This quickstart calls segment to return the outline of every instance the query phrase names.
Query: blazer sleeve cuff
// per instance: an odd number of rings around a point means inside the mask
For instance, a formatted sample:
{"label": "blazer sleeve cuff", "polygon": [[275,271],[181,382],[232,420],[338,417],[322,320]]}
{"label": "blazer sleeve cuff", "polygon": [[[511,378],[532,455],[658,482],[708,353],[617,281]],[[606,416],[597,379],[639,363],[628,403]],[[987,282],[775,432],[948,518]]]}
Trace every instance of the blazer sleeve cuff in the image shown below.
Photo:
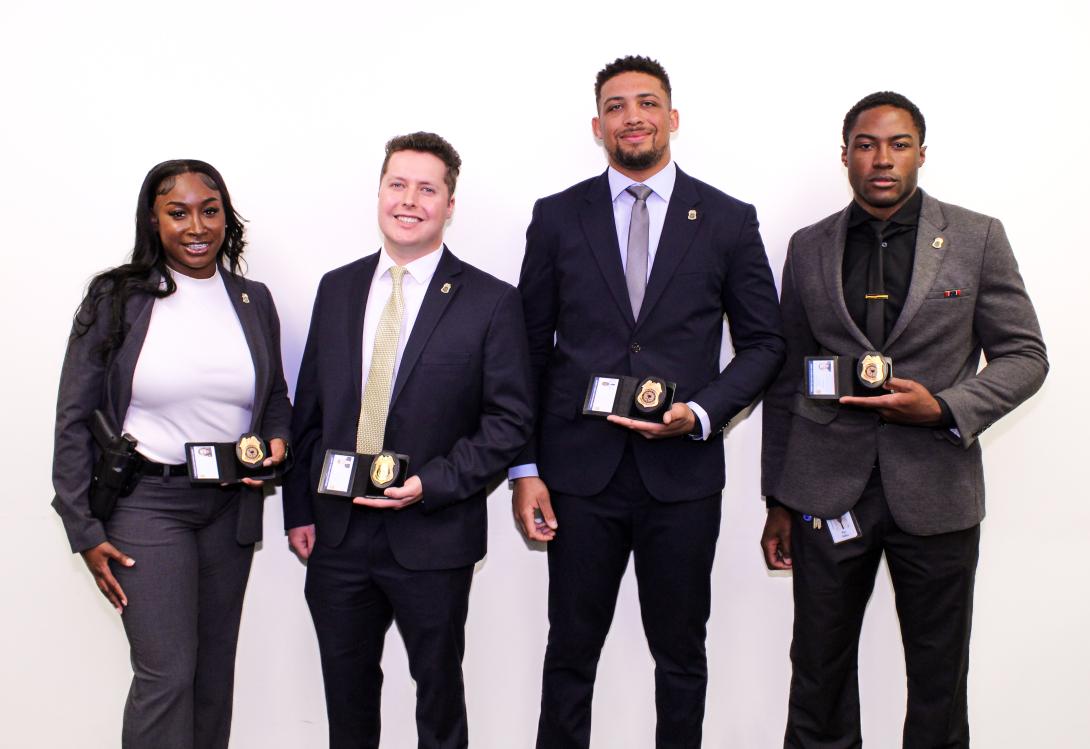
{"label": "blazer sleeve cuff", "polygon": [[108,540],[103,523],[92,517],[74,516],[69,513],[63,512],[59,499],[54,499],[53,506],[60,515],[72,552],[79,553],[95,547]]}

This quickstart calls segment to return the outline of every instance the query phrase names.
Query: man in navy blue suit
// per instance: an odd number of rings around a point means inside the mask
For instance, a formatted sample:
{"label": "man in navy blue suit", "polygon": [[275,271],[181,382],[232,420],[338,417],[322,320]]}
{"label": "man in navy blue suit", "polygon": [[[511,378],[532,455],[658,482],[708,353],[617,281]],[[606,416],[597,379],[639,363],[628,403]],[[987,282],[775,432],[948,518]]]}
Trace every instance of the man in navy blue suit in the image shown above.
{"label": "man in navy blue suit", "polygon": [[[719,528],[725,466],[722,432],[732,418],[754,401],[779,370],[785,353],[776,292],[753,208],[683,173],[670,158],[670,136],[679,127],[667,73],[655,60],[625,56],[598,73],[593,131],[606,147],[608,171],[534,205],[520,281],[537,396],[536,434],[508,474],[514,482],[513,511],[527,538],[548,543],[550,623],[537,747],[588,747],[595,669],[615,609],[618,587],[631,554],[634,558],[644,629],[656,665],[657,747],[699,747],[707,679],[705,639],[710,606],[710,575]],[[610,415],[607,421],[581,416],[583,400],[592,372],[655,378],[676,383],[676,401],[657,423]],[[729,324],[734,357],[724,370],[719,365],[724,314]]]}
{"label": "man in navy blue suit", "polygon": [[[432,133],[415,133],[389,141],[380,179],[378,220],[384,241],[380,251],[326,274],[319,287],[298,380],[293,421],[298,461],[284,483],[284,516],[291,546],[308,563],[306,593],[319,641],[332,749],[379,746],[382,643],[390,624],[396,620],[407,651],[410,670],[417,685],[417,729],[421,749],[455,749],[469,745],[461,666],[468,601],[474,564],[484,556],[486,545],[486,482],[501,473],[526,442],[531,426],[528,354],[521,307],[516,289],[455,258],[442,242],[445,226],[452,214],[460,159],[449,143]],[[403,486],[386,488],[384,498],[347,498],[316,493],[326,449],[373,454],[381,449],[410,456],[409,471]]]}

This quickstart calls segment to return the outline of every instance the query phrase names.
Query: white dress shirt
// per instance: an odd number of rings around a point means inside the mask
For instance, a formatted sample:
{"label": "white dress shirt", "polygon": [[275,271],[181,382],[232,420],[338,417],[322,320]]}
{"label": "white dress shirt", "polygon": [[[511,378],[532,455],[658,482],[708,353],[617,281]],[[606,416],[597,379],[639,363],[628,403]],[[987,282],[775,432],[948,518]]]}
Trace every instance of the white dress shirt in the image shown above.
{"label": "white dress shirt", "polygon": [[[422,304],[427,289],[437,268],[443,247],[437,249],[405,265],[406,271],[402,279],[402,289],[404,309],[391,383],[395,382],[405,348]],[[393,284],[389,269],[396,264],[384,247],[380,251],[378,262],[371,284],[367,300],[364,319],[362,349],[362,386],[366,387],[379,320],[392,292]]]}

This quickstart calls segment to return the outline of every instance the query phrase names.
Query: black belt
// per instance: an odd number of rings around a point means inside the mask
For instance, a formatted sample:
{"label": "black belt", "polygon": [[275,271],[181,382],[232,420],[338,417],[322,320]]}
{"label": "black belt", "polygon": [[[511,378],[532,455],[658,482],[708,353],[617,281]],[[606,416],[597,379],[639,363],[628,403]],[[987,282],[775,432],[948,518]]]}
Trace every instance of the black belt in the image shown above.
{"label": "black belt", "polygon": [[157,476],[165,478],[173,477],[188,476],[188,471],[187,464],[183,463],[174,465],[158,463],[144,459],[139,471],[141,475],[150,477]]}

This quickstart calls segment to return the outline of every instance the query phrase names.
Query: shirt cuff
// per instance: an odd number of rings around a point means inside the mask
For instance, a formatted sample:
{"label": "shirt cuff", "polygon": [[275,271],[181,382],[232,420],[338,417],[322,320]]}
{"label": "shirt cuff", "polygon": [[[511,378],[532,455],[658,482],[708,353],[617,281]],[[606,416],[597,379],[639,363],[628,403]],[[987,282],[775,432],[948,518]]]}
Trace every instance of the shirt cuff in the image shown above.
{"label": "shirt cuff", "polygon": [[690,437],[695,440],[707,440],[710,434],[710,420],[708,414],[700,405],[693,401],[685,403],[692,411],[696,417],[701,428],[699,434],[691,434]]}
{"label": "shirt cuff", "polygon": [[539,476],[538,468],[535,462],[511,467],[508,471],[508,481],[513,481],[520,478],[535,477]]}
{"label": "shirt cuff", "polygon": [[948,429],[956,428],[956,421],[947,403],[940,396],[934,396],[939,405],[941,410],[941,414],[939,426]]}
{"label": "shirt cuff", "polygon": [[767,509],[771,509],[785,506],[774,497],[766,496],[765,499]]}

